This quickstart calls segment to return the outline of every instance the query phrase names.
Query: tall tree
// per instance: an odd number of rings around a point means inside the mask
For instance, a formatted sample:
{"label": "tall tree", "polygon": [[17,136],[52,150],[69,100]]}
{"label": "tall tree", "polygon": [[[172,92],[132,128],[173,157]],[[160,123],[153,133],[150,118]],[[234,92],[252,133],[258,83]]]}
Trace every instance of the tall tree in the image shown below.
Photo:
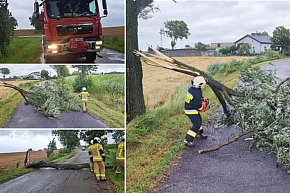
{"label": "tall tree", "polygon": [[181,39],[185,38],[187,39],[190,34],[189,32],[189,28],[188,28],[186,23],[184,21],[172,20],[173,21],[168,21],[164,22],[165,27],[164,31],[167,36],[171,38],[171,46],[173,50],[175,46],[178,39],[183,40]]}
{"label": "tall tree", "polygon": [[290,29],[288,29],[283,26],[280,26],[276,27],[273,33],[272,43],[273,41],[272,48],[275,50],[279,50],[281,54],[285,53],[286,51],[290,51]]}
{"label": "tall tree", "polygon": [[47,152],[47,157],[48,157],[52,154],[53,150],[57,149],[56,144],[55,138],[53,138],[53,140],[49,142]]}
{"label": "tall tree", "polygon": [[98,65],[74,65],[71,67],[76,68],[77,68],[80,73],[83,74],[90,74],[96,71],[97,71],[98,67]]}
{"label": "tall tree", "polygon": [[12,15],[8,8],[8,5],[7,0],[1,0],[0,3],[0,44],[0,56],[6,54],[7,48],[10,42],[10,40],[14,33],[14,29],[15,29],[17,25],[17,21],[16,20]]}
{"label": "tall tree", "polygon": [[1,75],[2,73],[3,75],[4,80],[5,79],[5,75],[9,75],[10,74],[10,70],[7,68],[0,68]]}
{"label": "tall tree", "polygon": [[67,148],[70,151],[74,150],[76,147],[80,145],[79,132],[78,130],[56,130],[52,131],[53,136],[54,135],[59,137],[58,138],[61,144]]}
{"label": "tall tree", "polygon": [[250,54],[251,46],[247,43],[242,43],[238,44],[238,51],[237,49],[238,55],[249,55]]}
{"label": "tall tree", "polygon": [[133,50],[139,50],[138,45],[138,15],[142,16],[142,14],[145,19],[148,15],[142,10],[147,10],[146,8],[149,6],[153,6],[153,0],[126,0],[126,51],[127,49],[126,56],[126,87],[127,85],[126,94],[126,100],[127,104],[126,107],[127,117],[127,121],[130,121],[139,115],[144,114],[146,110],[145,109],[142,81],[143,75],[141,62],[139,58],[133,54]]}
{"label": "tall tree", "polygon": [[37,18],[29,17],[30,23],[35,29],[35,30],[39,32],[40,31],[42,30],[42,19],[41,18]]}
{"label": "tall tree", "polygon": [[269,36],[268,32],[265,31],[261,32],[256,31],[255,34],[261,36]]}

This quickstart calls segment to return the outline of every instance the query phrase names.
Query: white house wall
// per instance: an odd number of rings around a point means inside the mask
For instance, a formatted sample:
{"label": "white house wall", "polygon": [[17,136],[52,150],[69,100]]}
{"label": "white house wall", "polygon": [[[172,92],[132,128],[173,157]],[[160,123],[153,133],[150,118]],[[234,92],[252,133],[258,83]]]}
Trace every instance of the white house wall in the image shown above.
{"label": "white house wall", "polygon": [[[254,54],[258,54],[262,53],[270,49],[271,44],[263,44],[259,42],[248,36],[246,36],[246,37],[237,42],[236,45],[240,44],[241,43],[248,43],[251,47],[250,53]],[[266,50],[265,49],[266,47]]]}

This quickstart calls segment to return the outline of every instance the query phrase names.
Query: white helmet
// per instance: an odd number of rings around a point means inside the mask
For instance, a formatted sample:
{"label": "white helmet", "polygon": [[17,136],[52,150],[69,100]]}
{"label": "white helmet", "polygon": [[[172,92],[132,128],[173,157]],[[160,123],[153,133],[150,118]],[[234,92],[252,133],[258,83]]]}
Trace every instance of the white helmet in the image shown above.
{"label": "white helmet", "polygon": [[96,137],[95,137],[93,141],[95,143],[100,143],[101,142],[100,138]]}
{"label": "white helmet", "polygon": [[192,86],[196,88],[200,88],[204,86],[206,83],[205,79],[201,76],[196,76],[192,81]]}
{"label": "white helmet", "polygon": [[90,144],[93,144],[93,140],[92,141],[91,139]]}
{"label": "white helmet", "polygon": [[84,87],[81,89],[84,91],[86,91],[86,88]]}

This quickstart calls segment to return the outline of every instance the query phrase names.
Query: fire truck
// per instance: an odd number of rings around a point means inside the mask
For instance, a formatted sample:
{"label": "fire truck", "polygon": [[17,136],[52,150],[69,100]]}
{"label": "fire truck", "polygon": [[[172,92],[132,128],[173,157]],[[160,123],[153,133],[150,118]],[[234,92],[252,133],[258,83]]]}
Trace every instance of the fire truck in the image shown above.
{"label": "fire truck", "polygon": [[[102,17],[100,13],[101,12],[98,0],[41,0],[40,3],[36,0],[34,4],[34,9],[33,18],[40,19],[42,20],[42,45],[44,53],[44,57],[48,62],[56,56],[67,56],[86,57],[87,62],[91,63],[95,61],[97,56],[101,57],[98,53],[103,47],[101,18],[106,17],[108,14],[106,0],[101,0],[103,12]],[[40,11],[40,7],[42,7],[41,14]]]}

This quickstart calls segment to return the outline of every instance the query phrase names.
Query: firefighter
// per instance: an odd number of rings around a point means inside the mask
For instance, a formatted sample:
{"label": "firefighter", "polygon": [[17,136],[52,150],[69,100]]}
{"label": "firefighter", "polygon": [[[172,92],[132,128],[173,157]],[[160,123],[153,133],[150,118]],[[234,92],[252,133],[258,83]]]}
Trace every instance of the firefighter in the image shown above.
{"label": "firefighter", "polygon": [[93,157],[93,162],[94,172],[96,176],[97,181],[104,181],[106,180],[105,171],[105,154],[102,146],[100,143],[100,138],[95,138],[93,141],[93,145],[89,146],[89,149],[88,149],[91,153]]}
{"label": "firefighter", "polygon": [[116,174],[122,173],[121,172],[122,167],[124,169],[125,153],[125,149],[124,145],[125,139],[123,138],[122,137],[121,142],[118,146],[118,149],[116,155],[116,166],[117,164],[116,170]]}
{"label": "firefighter", "polygon": [[201,76],[197,76],[191,81],[191,85],[188,90],[186,98],[184,107],[185,109],[185,114],[188,116],[192,123],[192,127],[191,128],[187,133],[185,137],[184,144],[190,146],[194,146],[194,140],[197,136],[201,138],[201,139],[205,139],[208,137],[204,135],[203,134],[202,119],[200,113],[205,111],[208,102],[209,101],[202,97],[202,91],[201,89],[206,83],[205,79]]}
{"label": "firefighter", "polygon": [[93,140],[91,140],[90,144],[87,149],[89,154],[90,162],[90,171],[93,172],[94,172],[94,167],[93,156],[91,151],[91,147],[93,144]]}
{"label": "firefighter", "polygon": [[90,94],[87,92],[85,86],[84,88],[83,86],[82,91],[79,95],[79,96],[81,99],[83,103],[83,112],[87,112],[88,110],[87,106],[88,98],[89,96],[90,98]]}

